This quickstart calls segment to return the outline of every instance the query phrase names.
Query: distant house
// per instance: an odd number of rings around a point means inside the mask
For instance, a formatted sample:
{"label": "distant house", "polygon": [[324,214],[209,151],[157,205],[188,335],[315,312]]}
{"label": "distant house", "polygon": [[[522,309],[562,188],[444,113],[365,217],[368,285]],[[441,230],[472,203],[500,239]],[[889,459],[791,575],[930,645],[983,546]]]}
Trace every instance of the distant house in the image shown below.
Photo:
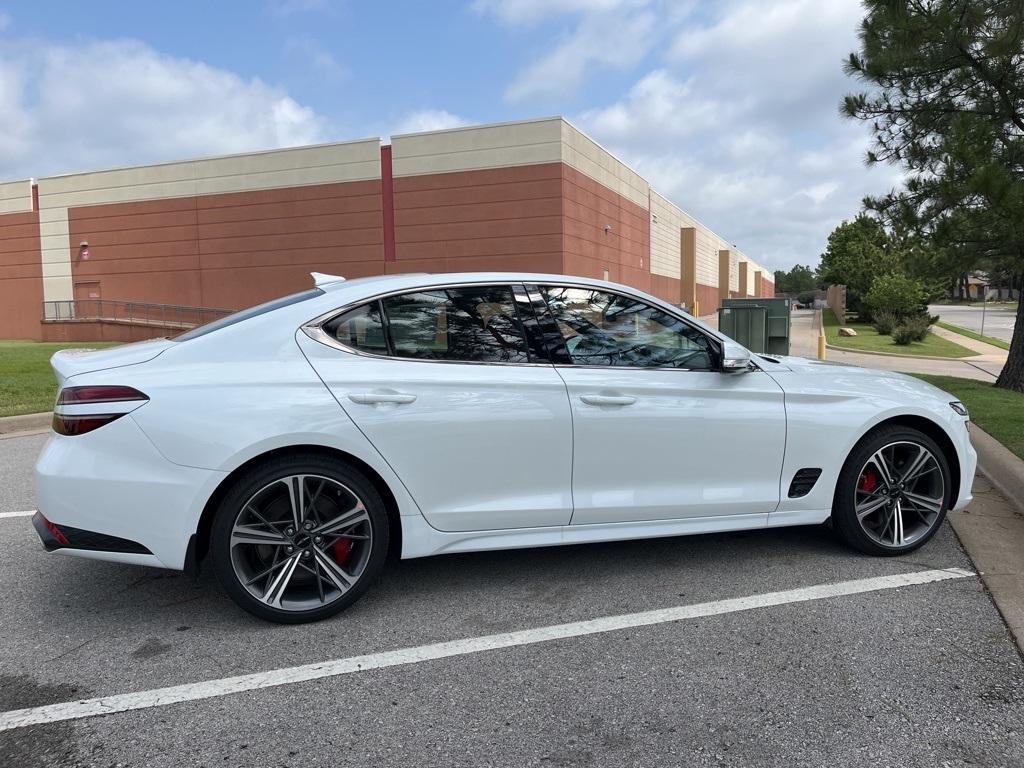
{"label": "distant house", "polygon": [[954,286],[951,293],[952,298],[965,299],[979,299],[994,300],[1003,299],[1012,300],[1020,297],[1020,290],[1018,286],[1003,284],[995,284],[988,274],[981,272],[968,273],[966,280],[958,280]]}

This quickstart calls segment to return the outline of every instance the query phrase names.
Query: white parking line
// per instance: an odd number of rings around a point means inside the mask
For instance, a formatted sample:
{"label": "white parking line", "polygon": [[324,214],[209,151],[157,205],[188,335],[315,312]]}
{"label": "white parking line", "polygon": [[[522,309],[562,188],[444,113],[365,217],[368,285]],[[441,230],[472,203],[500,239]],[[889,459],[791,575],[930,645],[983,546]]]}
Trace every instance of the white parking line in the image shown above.
{"label": "white parking line", "polygon": [[382,668],[405,665],[487,651],[709,616],[910,586],[974,576],[973,572],[957,568],[948,568],[861,579],[750,596],[608,617],[382,652],[238,676],[136,692],[14,710],[0,713],[0,731],[27,726],[156,707]]}
{"label": "white parking line", "polygon": [[20,511],[0,512],[0,519],[7,518],[27,517],[31,516],[35,514],[36,510],[29,510],[27,511]]}

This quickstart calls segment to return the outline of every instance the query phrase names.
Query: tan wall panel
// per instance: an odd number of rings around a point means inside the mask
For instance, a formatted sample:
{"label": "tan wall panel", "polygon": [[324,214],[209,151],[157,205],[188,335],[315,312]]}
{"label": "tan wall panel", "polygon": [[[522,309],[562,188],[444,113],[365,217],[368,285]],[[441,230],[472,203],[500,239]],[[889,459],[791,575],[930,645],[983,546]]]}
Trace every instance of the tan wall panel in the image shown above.
{"label": "tan wall panel", "polygon": [[563,146],[563,162],[646,210],[649,204],[650,187],[646,180],[582,132],[566,121],[561,122],[561,138]]}
{"label": "tan wall panel", "polygon": [[660,275],[679,279],[681,266],[680,262],[681,244],[680,233],[684,223],[682,212],[668,200],[651,190],[651,254],[650,258],[652,275]]}
{"label": "tan wall panel", "polygon": [[32,196],[31,179],[0,183],[0,215],[12,213],[32,212]]}
{"label": "tan wall panel", "polygon": [[394,177],[483,169],[532,164],[557,162],[562,159],[561,119],[552,119],[462,128],[419,134],[392,136],[392,160]]}

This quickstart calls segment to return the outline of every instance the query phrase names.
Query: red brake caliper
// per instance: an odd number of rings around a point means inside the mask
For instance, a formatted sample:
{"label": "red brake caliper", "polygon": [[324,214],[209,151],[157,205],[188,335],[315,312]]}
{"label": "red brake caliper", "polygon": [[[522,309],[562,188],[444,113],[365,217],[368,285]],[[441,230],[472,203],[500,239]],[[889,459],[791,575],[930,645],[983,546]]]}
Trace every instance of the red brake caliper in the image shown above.
{"label": "red brake caliper", "polygon": [[869,493],[875,489],[878,483],[878,479],[874,470],[868,469],[861,476],[858,483],[858,490]]}
{"label": "red brake caliper", "polygon": [[352,539],[342,538],[336,541],[333,545],[333,550],[334,558],[338,564],[344,566],[346,563],[352,548]]}

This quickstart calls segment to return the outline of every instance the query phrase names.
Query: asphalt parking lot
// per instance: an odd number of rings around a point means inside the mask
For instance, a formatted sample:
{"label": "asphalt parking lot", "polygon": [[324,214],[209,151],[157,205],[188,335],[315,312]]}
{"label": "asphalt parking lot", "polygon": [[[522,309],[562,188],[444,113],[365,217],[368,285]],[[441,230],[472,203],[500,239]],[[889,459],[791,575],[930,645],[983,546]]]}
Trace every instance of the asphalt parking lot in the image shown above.
{"label": "asphalt parking lot", "polygon": [[[393,563],[375,589],[345,614],[320,624],[292,627],[264,624],[235,608],[207,572],[197,581],[170,572],[46,555],[24,515],[0,519],[0,728],[9,711],[202,682],[358,656],[643,612],[685,607],[651,624],[606,630],[595,624],[557,639],[482,647],[431,660],[415,653],[394,666],[291,682],[205,698],[193,694],[163,707],[155,695],[139,709],[0,730],[0,766],[27,766],[604,765],[1017,766],[1024,764],[1024,665],[981,580],[948,569],[974,569],[947,525],[931,543],[908,558],[872,559],[844,549],[824,527],[444,557]],[[34,508],[29,471],[44,436],[0,439],[0,514]],[[763,598],[770,593],[822,586],[810,599]],[[938,571],[943,579],[900,587],[896,577]],[[841,582],[854,582],[853,594],[833,594]],[[750,603],[720,603],[749,596]]]}

